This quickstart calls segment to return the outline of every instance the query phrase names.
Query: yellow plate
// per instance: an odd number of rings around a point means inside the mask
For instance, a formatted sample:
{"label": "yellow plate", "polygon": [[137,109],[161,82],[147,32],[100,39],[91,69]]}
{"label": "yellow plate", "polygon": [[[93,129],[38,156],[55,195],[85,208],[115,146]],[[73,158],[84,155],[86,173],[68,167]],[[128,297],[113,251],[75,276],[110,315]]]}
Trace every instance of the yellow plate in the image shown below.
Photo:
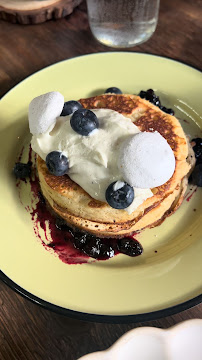
{"label": "yellow plate", "polygon": [[[54,90],[61,92],[67,100],[99,94],[109,87],[114,86],[121,88],[124,93],[137,93],[142,89],[154,88],[165,106],[174,108],[177,116],[185,121],[181,122],[185,132],[192,137],[201,136],[202,118],[202,103],[201,99],[202,85],[202,75],[198,70],[169,59],[145,54],[121,52],[112,52],[83,56],[58,63],[35,74],[23,81],[4,96],[0,102],[0,197],[1,247],[0,256],[1,278],[19,292],[48,308],[85,319],[100,321],[109,321],[146,320],[179,311],[201,301],[202,277],[202,263],[201,259],[202,249],[202,219],[201,215],[202,203],[202,190],[198,188],[189,201],[184,200],[183,204],[179,210],[159,227],[142,232],[138,238],[144,247],[144,254],[137,258],[130,258],[121,254],[110,260],[78,265],[67,265],[45,249],[34,233],[32,220],[24,205],[30,203],[30,192],[21,193],[23,198],[19,199],[15,181],[11,173],[18,154],[23,145],[27,148],[30,138],[28,128],[27,112],[29,102],[35,97],[43,93]],[[190,195],[194,189],[189,190]]]}

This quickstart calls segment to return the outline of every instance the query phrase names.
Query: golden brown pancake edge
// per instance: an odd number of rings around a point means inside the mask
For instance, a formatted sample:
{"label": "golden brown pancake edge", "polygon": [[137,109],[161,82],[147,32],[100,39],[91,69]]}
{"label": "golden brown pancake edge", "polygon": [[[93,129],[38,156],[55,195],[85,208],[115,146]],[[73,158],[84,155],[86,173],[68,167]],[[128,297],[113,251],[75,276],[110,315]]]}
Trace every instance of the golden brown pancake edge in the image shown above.
{"label": "golden brown pancake edge", "polygon": [[175,211],[180,205],[187,187],[187,175],[191,168],[190,161],[188,161],[189,146],[183,130],[178,120],[174,117],[163,112],[157,107],[135,95],[119,95],[109,94],[79,100],[83,107],[90,109],[101,108],[108,108],[119,112],[128,117],[138,126],[141,131],[158,131],[168,142],[174,153],[176,161],[175,171],[172,177],[164,184],[156,188],[152,189],[153,196],[145,201],[130,215],[124,210],[119,210],[111,208],[108,204],[96,200],[90,197],[79,185],[74,182],[66,175],[59,177],[50,174],[47,169],[45,162],[38,156],[37,165],[41,189],[43,194],[56,214],[63,218],[69,225],[102,237],[122,237],[147,227],[154,227]]}

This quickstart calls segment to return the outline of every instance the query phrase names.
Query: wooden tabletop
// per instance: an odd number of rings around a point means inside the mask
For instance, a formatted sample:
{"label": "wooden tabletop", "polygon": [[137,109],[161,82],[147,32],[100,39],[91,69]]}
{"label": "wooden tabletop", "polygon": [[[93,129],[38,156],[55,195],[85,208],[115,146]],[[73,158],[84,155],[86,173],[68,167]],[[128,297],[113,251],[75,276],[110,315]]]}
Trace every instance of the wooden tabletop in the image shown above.
{"label": "wooden tabletop", "polygon": [[[75,360],[86,353],[105,349],[111,345],[123,334],[130,329],[141,326],[151,326],[166,328],[185,320],[195,318],[202,318],[202,303],[194,307],[172,316],[142,323],[120,324],[104,324],[85,322],[73,319],[51,312],[40,307],[17,294],[1,281],[0,283],[0,359],[4,360]],[[37,25],[21,25],[0,21],[0,97],[16,84],[31,74],[55,62],[84,54],[108,51],[113,51],[113,48],[107,48],[96,41],[90,33],[86,11],[85,1],[71,15],[59,20],[53,20]],[[201,0],[161,0],[159,19],[156,31],[152,38],[145,43],[129,50],[154,54],[169,57],[191,65],[202,70],[202,11]]]}

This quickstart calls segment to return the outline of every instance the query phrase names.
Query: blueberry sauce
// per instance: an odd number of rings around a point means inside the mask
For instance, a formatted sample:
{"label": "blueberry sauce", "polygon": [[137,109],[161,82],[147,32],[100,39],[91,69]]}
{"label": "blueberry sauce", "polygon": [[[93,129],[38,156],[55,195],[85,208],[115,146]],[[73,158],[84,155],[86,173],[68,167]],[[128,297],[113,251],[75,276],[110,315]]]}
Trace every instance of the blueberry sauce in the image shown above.
{"label": "blueberry sauce", "polygon": [[[56,225],[56,220],[54,216],[50,212],[47,208],[46,203],[42,195],[39,191],[39,187],[37,183],[31,183],[32,192],[37,191],[37,195],[40,193],[39,201],[36,205],[36,208],[31,211],[32,220],[34,223],[34,230],[36,235],[41,239],[44,246],[47,250],[51,249],[58,255],[59,259],[68,264],[79,264],[87,262],[89,256],[87,256],[73,246],[72,237],[71,233],[66,229],[59,229]],[[40,235],[39,229],[43,229],[46,241],[47,241],[48,245],[45,244]]]}
{"label": "blueberry sauce", "polygon": [[18,162],[22,162],[21,161],[24,150],[24,146],[23,146],[18,157]]}
{"label": "blueberry sauce", "polygon": [[187,202],[189,202],[194,194],[197,190],[197,185],[194,189],[193,188],[191,192],[188,192],[188,193],[185,199],[186,199]]}
{"label": "blueberry sauce", "polygon": [[192,138],[191,144],[193,148],[193,150],[195,154],[196,162],[195,167],[189,178],[189,182],[199,187],[202,187],[202,138],[194,138],[193,140]]}
{"label": "blueberry sauce", "polygon": [[196,165],[201,164],[202,162],[202,138],[194,138],[193,140],[192,138],[191,144],[193,145],[193,149],[195,154],[196,160]]}
{"label": "blueberry sauce", "polygon": [[[63,219],[56,217],[48,207],[40,189],[39,180],[36,174],[36,169],[35,165],[36,159],[36,155],[34,157],[30,146],[28,157],[28,163],[32,161],[33,164],[32,171],[29,181],[31,188],[31,192],[30,196],[31,200],[31,206],[25,206],[25,209],[30,213],[33,225],[35,235],[39,238],[46,250],[52,251],[58,256],[60,260],[67,264],[78,264],[87,263],[90,259],[102,260],[106,260],[113,257],[119,253],[123,253],[129,256],[138,256],[142,253],[143,249],[137,240],[132,236],[122,239],[100,238],[90,234],[80,232],[69,227]],[[24,182],[27,186],[27,180],[23,178],[17,181],[16,185],[19,189],[19,196],[20,192],[19,181]],[[45,240],[41,237],[41,230],[42,228]],[[20,153],[20,158],[23,156]]]}
{"label": "blueberry sauce", "polygon": [[153,104],[158,107],[164,112],[170,115],[174,115],[174,110],[170,108],[168,108],[162,105],[160,99],[155,93],[153,89],[149,89],[145,91],[143,90],[141,90],[139,94],[140,97],[149,101]]}
{"label": "blueberry sauce", "polygon": [[117,243],[118,250],[122,253],[132,257],[134,257],[138,256],[142,254],[143,249],[140,243],[136,241],[133,239],[126,237],[128,238],[119,239]]}
{"label": "blueberry sauce", "polygon": [[[32,192],[37,192],[39,199],[35,209],[33,209],[31,213],[32,219],[35,223],[35,234],[40,237],[38,229],[41,228],[44,232],[46,240],[49,241],[51,236],[51,241],[48,245],[42,244],[48,249],[53,249],[54,251],[63,262],[70,264],[79,264],[87,262],[91,258],[98,260],[106,260],[116,255],[121,252],[130,256],[137,256],[141,254],[143,250],[138,241],[131,236],[117,241],[116,239],[102,238],[97,237],[90,234],[83,233],[77,230],[74,230],[67,225],[64,220],[53,215],[51,213],[47,207],[45,200],[40,192],[37,181],[31,183]],[[119,246],[120,241],[130,243],[130,249],[128,246],[126,250],[122,250]]]}

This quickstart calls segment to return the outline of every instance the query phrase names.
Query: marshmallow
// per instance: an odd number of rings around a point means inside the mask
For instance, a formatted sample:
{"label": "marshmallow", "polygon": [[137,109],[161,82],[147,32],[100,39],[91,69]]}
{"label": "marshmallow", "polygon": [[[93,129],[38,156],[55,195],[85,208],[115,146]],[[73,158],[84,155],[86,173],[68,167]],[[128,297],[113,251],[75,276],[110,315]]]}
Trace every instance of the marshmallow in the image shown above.
{"label": "marshmallow", "polygon": [[64,104],[64,99],[63,95],[58,92],[53,91],[42,95],[37,97],[32,100],[29,106],[29,114],[28,112],[29,120],[29,124],[30,132],[34,135],[38,135],[44,133],[49,129],[51,125],[54,126],[56,122],[56,118],[61,114]]}
{"label": "marshmallow", "polygon": [[144,189],[145,188],[151,188],[159,186],[163,184],[169,180],[173,174],[175,169],[175,160],[174,153],[164,137],[163,137],[157,132],[149,133],[151,132],[142,132],[134,135],[122,143],[118,156],[118,166],[125,181],[131,186]]}

